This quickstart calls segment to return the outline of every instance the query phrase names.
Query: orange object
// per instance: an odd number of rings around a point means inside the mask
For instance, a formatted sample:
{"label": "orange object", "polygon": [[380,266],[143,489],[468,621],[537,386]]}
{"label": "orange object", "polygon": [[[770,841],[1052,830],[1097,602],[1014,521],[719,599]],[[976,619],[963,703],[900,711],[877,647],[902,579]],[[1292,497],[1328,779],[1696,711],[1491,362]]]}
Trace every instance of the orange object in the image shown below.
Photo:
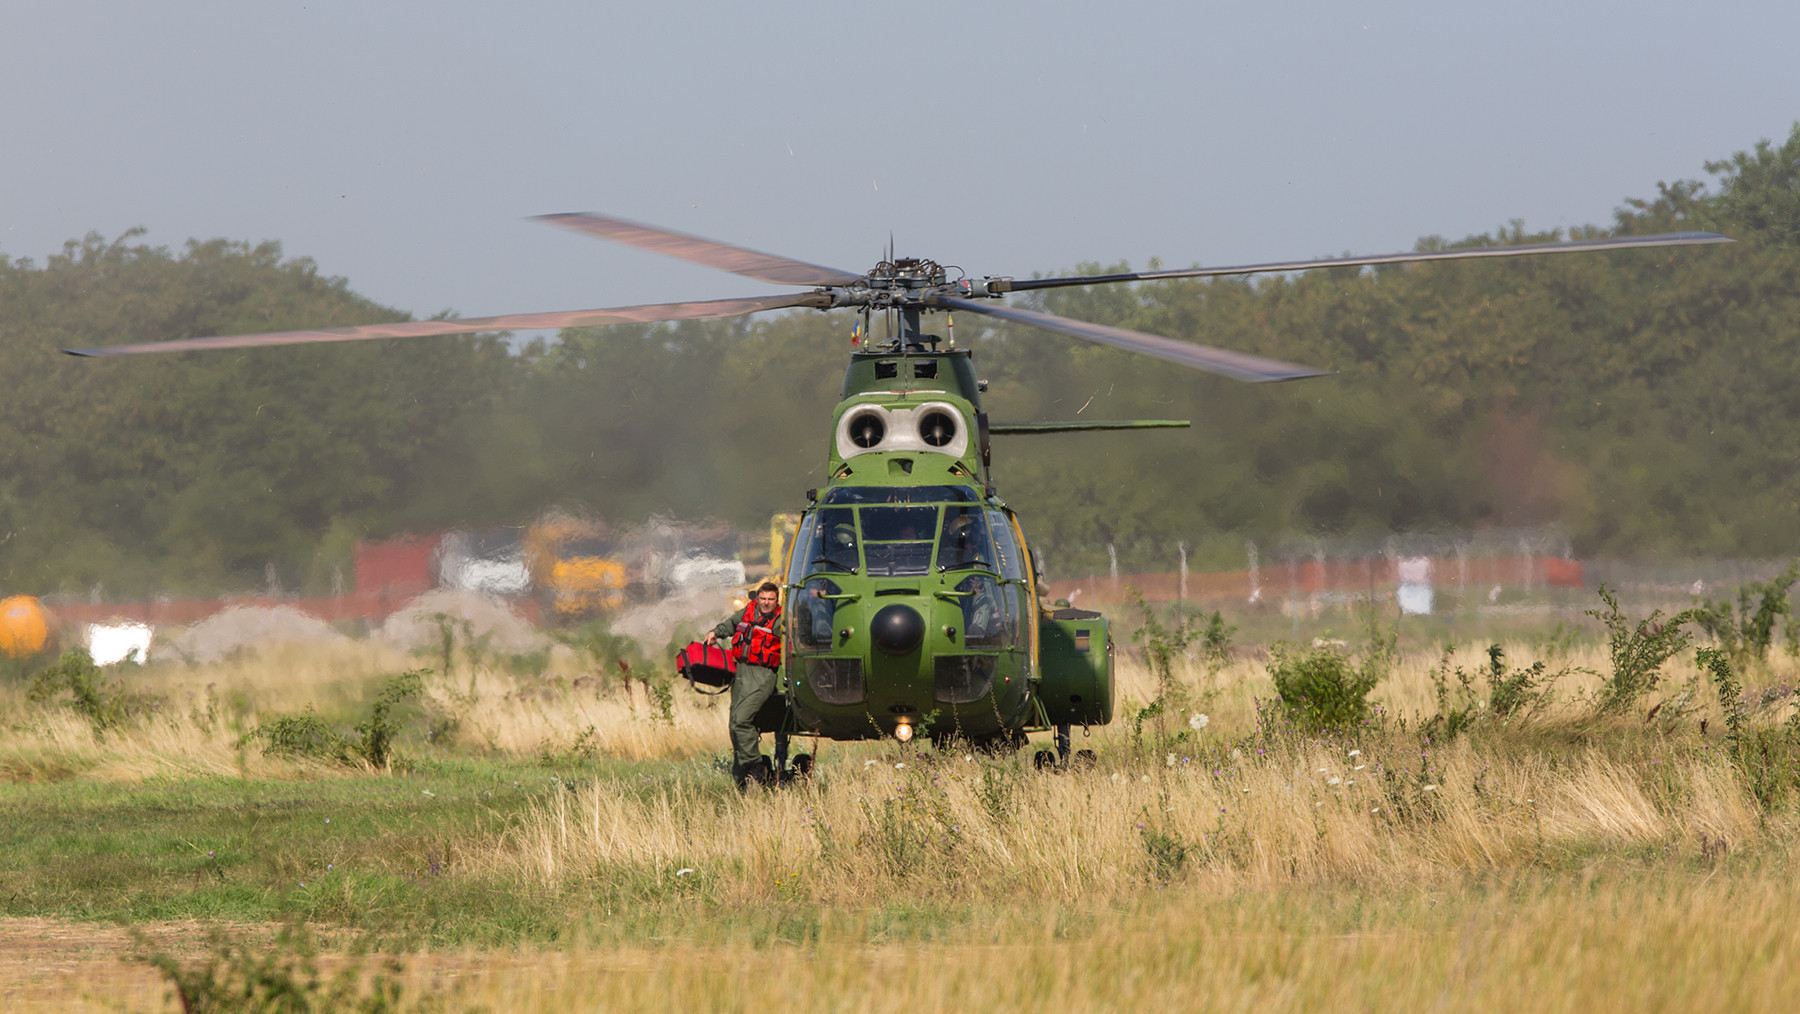
{"label": "orange object", "polygon": [[18,595],[0,600],[0,650],[13,659],[32,655],[42,650],[47,642],[49,634],[49,620],[39,600],[32,596]]}
{"label": "orange object", "polygon": [[734,660],[776,669],[780,667],[782,651],[781,608],[777,605],[775,613],[764,623],[757,623],[758,603],[753,600],[746,605],[745,612],[736,625],[731,652]]}

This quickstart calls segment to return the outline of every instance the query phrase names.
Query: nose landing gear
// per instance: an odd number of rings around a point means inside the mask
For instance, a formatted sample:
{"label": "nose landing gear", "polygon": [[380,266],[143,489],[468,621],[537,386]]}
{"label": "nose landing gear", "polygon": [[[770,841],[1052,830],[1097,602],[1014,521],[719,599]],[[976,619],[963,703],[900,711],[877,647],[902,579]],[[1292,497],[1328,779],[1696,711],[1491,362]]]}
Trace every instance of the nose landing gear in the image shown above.
{"label": "nose landing gear", "polygon": [[1097,755],[1091,750],[1072,751],[1071,725],[1064,724],[1055,727],[1055,750],[1040,750],[1035,753],[1033,759],[1034,769],[1039,771],[1050,770],[1064,770],[1072,767],[1090,767],[1097,763]]}
{"label": "nose landing gear", "polygon": [[795,754],[790,764],[789,757],[790,736],[785,733],[777,733],[775,739],[775,755],[772,767],[774,773],[773,784],[779,786],[810,778],[814,765],[814,757],[808,753]]}

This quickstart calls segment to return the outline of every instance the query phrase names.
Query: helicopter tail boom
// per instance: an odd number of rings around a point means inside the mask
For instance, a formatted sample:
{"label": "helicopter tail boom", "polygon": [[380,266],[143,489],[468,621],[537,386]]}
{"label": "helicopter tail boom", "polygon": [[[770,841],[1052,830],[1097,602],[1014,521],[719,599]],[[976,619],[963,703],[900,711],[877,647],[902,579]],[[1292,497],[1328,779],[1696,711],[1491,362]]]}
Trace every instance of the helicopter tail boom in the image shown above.
{"label": "helicopter tail boom", "polygon": [[1018,435],[1080,432],[1177,428],[1188,428],[1192,424],[1186,420],[1095,420],[1091,421],[1048,421],[1017,423],[987,423],[987,432],[992,435]]}

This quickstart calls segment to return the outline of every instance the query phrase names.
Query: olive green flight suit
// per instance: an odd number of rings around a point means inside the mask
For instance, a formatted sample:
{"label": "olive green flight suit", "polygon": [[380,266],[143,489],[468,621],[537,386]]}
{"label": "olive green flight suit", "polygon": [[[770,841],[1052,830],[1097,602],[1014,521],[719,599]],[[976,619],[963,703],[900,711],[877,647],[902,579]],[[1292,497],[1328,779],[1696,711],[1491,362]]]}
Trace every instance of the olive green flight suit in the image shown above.
{"label": "olive green flight suit", "polygon": [[[739,660],[730,690],[730,732],[734,753],[733,776],[741,782],[762,759],[761,736],[754,723],[754,718],[778,687],[777,670]],[[744,614],[739,610],[712,629],[722,644],[729,648],[737,624]]]}

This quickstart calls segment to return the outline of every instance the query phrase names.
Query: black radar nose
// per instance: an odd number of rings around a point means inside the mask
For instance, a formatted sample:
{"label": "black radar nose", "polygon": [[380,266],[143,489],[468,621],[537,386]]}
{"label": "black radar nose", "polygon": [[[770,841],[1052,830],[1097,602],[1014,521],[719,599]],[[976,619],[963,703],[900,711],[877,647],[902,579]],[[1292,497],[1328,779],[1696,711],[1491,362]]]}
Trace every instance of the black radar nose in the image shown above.
{"label": "black radar nose", "polygon": [[907,654],[919,646],[923,639],[925,631],[924,620],[918,612],[909,606],[898,604],[891,604],[878,611],[872,619],[870,635],[874,645],[889,656],[899,656]]}

